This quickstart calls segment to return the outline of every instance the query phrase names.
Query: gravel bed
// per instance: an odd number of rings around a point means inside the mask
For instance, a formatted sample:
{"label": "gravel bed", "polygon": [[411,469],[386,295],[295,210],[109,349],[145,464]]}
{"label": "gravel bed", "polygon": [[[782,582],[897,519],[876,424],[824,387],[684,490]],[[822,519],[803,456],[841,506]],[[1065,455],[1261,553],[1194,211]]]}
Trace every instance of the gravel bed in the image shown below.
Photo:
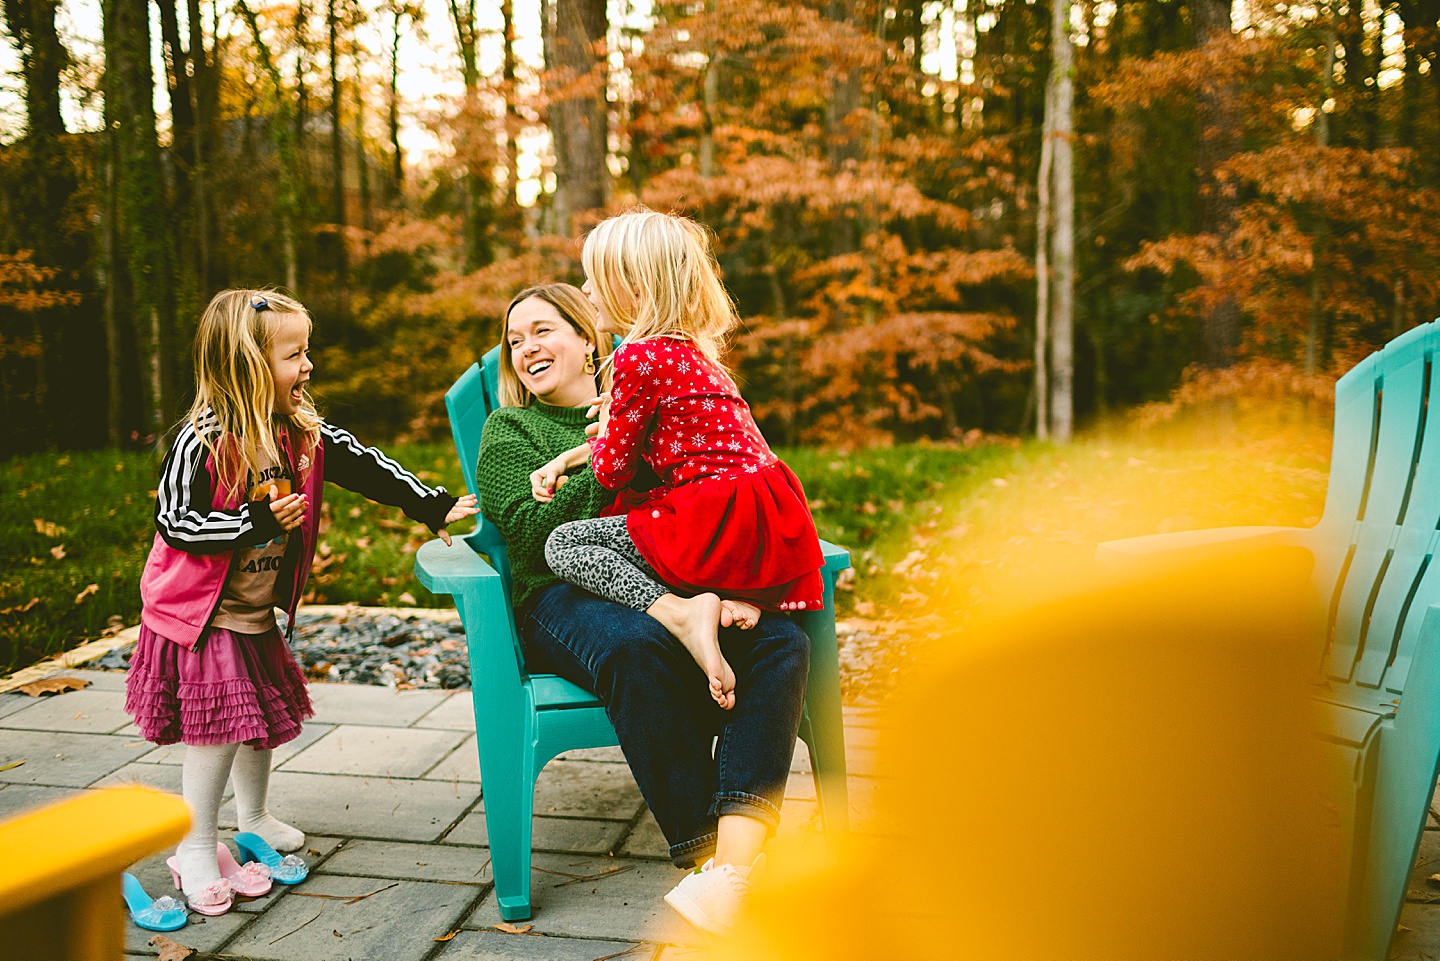
{"label": "gravel bed", "polygon": [[[470,687],[468,652],[464,630],[457,616],[441,617],[368,612],[359,608],[339,614],[301,612],[297,617],[291,647],[307,676],[315,680],[387,686],[392,688],[465,689]],[[133,646],[114,649],[89,666],[111,670],[126,670]]]}
{"label": "gravel bed", "polygon": [[[452,612],[407,615],[355,607],[341,612],[299,613],[291,649],[309,678],[319,681],[353,683],[404,689],[467,689],[471,687],[466,636],[458,617]],[[842,685],[846,702],[867,702],[878,697],[892,685],[897,670],[895,642],[842,621],[838,623]],[[87,667],[125,671],[134,645],[113,649]]]}

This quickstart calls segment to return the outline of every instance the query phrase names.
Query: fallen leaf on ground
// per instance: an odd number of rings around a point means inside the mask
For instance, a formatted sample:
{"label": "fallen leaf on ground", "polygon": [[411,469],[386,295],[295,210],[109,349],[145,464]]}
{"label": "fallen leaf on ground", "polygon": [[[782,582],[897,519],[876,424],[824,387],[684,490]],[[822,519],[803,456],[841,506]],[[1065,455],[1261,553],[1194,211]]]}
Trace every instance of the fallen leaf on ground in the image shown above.
{"label": "fallen leaf on ground", "polygon": [[1427,881],[1432,882],[1440,882],[1440,873],[1430,875],[1427,879]]}
{"label": "fallen leaf on ground", "polygon": [[27,612],[39,603],[39,597],[35,596],[23,605],[19,605],[6,608],[0,610],[0,615],[6,615],[14,613],[23,613]]}
{"label": "fallen leaf on ground", "polygon": [[6,764],[0,765],[0,772],[7,771],[18,767],[26,763],[26,759],[21,759],[21,760],[10,762]]}
{"label": "fallen leaf on ground", "polygon": [[36,532],[50,538],[54,538],[64,533],[66,529],[62,526],[53,523],[36,517],[33,522]]}
{"label": "fallen leaf on ground", "polygon": [[431,939],[437,942],[448,942],[457,936],[462,929],[454,929],[445,935]]}
{"label": "fallen leaf on ground", "polygon": [[98,593],[99,588],[97,583],[90,583],[75,596],[75,605],[82,603],[88,596]]}
{"label": "fallen leaf on ground", "polygon": [[491,926],[496,930],[509,934],[523,935],[529,933],[533,927],[533,924],[515,925],[503,921]]}
{"label": "fallen leaf on ground", "polygon": [[398,600],[403,603],[411,605],[417,604],[416,598],[408,591],[400,594]]}
{"label": "fallen leaf on ground", "polygon": [[66,555],[65,546],[62,544],[51,547],[50,552],[54,558],[58,560],[63,559]]}
{"label": "fallen leaf on ground", "polygon": [[196,949],[181,944],[163,935],[156,934],[148,940],[148,944],[159,949],[158,961],[183,961],[196,953]]}
{"label": "fallen leaf on ground", "polygon": [[33,697],[38,697],[43,694],[62,693],[71,690],[79,690],[91,685],[89,680],[73,676],[55,676],[41,679],[22,686],[18,690]]}

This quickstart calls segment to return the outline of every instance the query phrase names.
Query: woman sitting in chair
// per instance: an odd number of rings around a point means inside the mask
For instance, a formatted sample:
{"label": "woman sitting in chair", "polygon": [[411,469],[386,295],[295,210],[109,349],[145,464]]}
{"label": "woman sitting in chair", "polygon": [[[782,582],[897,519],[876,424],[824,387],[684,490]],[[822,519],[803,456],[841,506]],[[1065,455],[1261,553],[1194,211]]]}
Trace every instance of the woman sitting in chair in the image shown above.
{"label": "woman sitting in chair", "polygon": [[610,337],[597,332],[595,309],[579,290],[568,284],[545,284],[521,291],[507,309],[500,369],[501,407],[486,419],[476,479],[483,513],[507,541],[513,576],[513,604],[530,672],[553,672],[593,692],[602,700],[638,785],[667,840],[673,862],[684,869],[702,863],[665,900],[696,926],[719,933],[732,926],[765,842],[775,830],[801,716],[809,661],[809,639],[787,616],[765,613],[752,628],[721,627],[721,647],[736,676],[734,708],[724,711],[711,697],[704,673],[685,647],[649,614],[597,597],[555,576],[547,566],[544,548],[551,531],[565,522],[597,516],[615,499],[583,465],[538,494],[532,475],[585,440],[588,412],[598,396],[597,373],[610,351]]}

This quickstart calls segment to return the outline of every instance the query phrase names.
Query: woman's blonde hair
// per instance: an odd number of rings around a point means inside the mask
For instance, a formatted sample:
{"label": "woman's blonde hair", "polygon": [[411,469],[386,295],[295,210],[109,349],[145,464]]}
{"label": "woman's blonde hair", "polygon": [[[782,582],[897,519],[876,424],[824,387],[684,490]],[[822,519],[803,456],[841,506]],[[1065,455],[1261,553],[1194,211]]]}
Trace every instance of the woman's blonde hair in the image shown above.
{"label": "woman's blonde hair", "polygon": [[595,294],[626,343],[657,336],[687,339],[718,365],[728,333],[739,324],[735,309],[722,283],[707,230],[684,216],[661,213],[640,207],[600,222],[586,237],[582,257],[583,266]]}
{"label": "woman's blonde hair", "polygon": [[513,298],[506,310],[501,339],[502,361],[499,365],[499,398],[502,406],[529,407],[534,398],[530,391],[524,387],[515,369],[508,342],[510,316],[516,306],[531,298],[538,298],[551,305],[568,324],[583,338],[595,345],[596,363],[601,369],[611,352],[612,337],[599,333],[597,325],[598,317],[594,307],[579,289],[570,284],[557,282],[535,285],[523,290]]}
{"label": "woman's blonde hair", "polygon": [[259,472],[263,460],[279,464],[282,459],[277,431],[289,430],[301,453],[308,454],[319,441],[320,418],[309,395],[303,393],[300,409],[293,415],[280,415],[274,410],[276,390],[268,356],[280,315],[299,314],[312,324],[307,308],[292,298],[274,290],[230,289],[216,294],[201,316],[194,342],[196,397],[187,418],[214,459],[222,486],[229,496],[244,488],[248,477]]}

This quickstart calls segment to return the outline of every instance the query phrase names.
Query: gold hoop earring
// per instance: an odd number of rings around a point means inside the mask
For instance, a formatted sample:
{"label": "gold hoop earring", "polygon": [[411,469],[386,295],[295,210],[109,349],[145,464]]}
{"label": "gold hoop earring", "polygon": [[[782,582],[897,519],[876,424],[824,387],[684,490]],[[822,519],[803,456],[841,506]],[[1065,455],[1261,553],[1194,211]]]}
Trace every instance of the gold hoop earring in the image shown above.
{"label": "gold hoop earring", "polygon": [[596,367],[594,361],[593,352],[587,352],[586,359],[584,366],[584,372],[588,375],[593,375],[596,371]]}

